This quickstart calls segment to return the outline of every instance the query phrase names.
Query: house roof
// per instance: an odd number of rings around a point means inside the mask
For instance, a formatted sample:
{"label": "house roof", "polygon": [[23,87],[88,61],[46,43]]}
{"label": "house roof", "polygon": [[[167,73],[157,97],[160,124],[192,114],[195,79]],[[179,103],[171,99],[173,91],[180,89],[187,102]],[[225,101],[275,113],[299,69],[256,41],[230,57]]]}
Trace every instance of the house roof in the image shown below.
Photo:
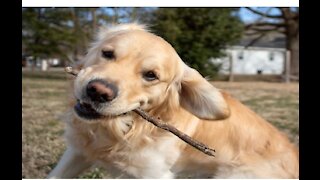
{"label": "house roof", "polygon": [[[285,38],[276,38],[276,39],[268,41],[262,40],[263,41],[258,41],[251,45],[249,46],[252,47],[258,47],[275,48],[285,48],[286,46]],[[242,46],[246,46],[250,44],[252,40],[250,39],[243,39],[237,44],[235,45]]]}
{"label": "house roof", "polygon": [[[270,35],[260,39],[253,44],[249,46],[251,47],[258,47],[275,48],[286,48],[286,40],[285,36],[281,35],[272,35],[272,34]],[[243,39],[237,44],[235,45],[242,46],[247,46],[253,41],[255,37],[250,37],[246,36],[248,37],[243,37]]]}

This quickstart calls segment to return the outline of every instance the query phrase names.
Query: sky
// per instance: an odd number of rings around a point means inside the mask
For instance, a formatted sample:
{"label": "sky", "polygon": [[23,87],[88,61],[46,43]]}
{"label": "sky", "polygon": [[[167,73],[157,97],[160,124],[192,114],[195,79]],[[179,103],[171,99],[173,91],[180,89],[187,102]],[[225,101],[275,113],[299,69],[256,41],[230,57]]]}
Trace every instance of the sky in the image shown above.
{"label": "sky", "polygon": [[[253,13],[249,10],[243,7],[241,7],[238,15],[239,15],[242,21],[246,23],[250,23],[253,22],[259,18],[260,18],[260,16]],[[268,7],[254,7],[252,8],[261,12],[265,12],[269,11],[268,13],[268,14],[275,15],[279,15],[280,13],[280,12],[277,8]],[[108,8],[104,10],[109,13],[112,13],[112,11]],[[269,10],[271,8],[270,12]],[[269,18],[268,20],[270,20]]]}
{"label": "sky", "polygon": [[[252,22],[258,19],[260,16],[253,13],[249,10],[245,8],[240,8],[239,15],[243,22],[248,23]],[[268,14],[275,15],[279,15],[280,13],[278,9],[276,8],[272,8]],[[252,9],[259,10],[261,12],[265,12],[269,10],[269,7],[265,7],[261,8],[254,8]]]}

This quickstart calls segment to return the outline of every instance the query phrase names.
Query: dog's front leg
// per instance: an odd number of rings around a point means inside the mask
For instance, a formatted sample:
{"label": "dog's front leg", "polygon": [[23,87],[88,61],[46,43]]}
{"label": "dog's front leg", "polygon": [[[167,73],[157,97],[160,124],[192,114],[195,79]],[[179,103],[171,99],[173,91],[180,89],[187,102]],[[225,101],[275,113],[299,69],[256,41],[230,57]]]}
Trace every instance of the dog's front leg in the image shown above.
{"label": "dog's front leg", "polygon": [[79,152],[78,152],[71,147],[69,147],[65,152],[57,165],[53,170],[48,176],[47,178],[53,179],[60,178],[73,178],[80,174],[83,171],[91,166],[93,164],[90,162],[86,161],[85,157]]}

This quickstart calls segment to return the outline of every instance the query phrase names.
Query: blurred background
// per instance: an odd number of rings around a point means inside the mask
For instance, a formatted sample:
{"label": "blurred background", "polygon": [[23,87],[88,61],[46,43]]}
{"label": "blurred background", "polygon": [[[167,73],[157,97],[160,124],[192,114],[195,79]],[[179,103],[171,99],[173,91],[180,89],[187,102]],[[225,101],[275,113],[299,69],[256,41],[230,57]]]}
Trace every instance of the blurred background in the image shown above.
{"label": "blurred background", "polygon": [[[44,178],[47,174],[56,164],[65,149],[65,144],[63,139],[64,125],[60,119],[67,107],[68,102],[66,102],[69,76],[64,73],[63,68],[67,65],[76,63],[84,57],[87,49],[100,26],[109,26],[113,24],[137,21],[149,25],[149,29],[172,44],[182,59],[190,66],[196,69],[204,76],[211,80],[216,87],[224,89],[248,106],[288,135],[294,143],[299,144],[299,125],[298,121],[299,107],[299,8],[254,7],[250,8],[114,8],[22,8],[22,138],[23,143],[22,154],[22,178]],[[110,178],[107,173],[97,166],[82,174],[79,178]]]}

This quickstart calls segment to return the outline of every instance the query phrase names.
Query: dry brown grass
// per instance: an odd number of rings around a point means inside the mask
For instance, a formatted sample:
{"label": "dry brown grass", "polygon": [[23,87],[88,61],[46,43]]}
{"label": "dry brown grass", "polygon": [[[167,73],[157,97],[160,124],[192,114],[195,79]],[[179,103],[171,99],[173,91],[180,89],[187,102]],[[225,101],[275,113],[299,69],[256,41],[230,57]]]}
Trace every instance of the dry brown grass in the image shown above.
{"label": "dry brown grass", "polygon": [[[64,131],[64,123],[58,118],[65,112],[67,95],[66,91],[68,84],[66,80],[66,75],[61,71],[49,73],[37,73],[31,74],[27,72],[23,72],[22,85],[22,172],[23,178],[45,178],[49,171],[54,167],[65,149],[64,141],[62,136]],[[254,82],[231,83],[223,82],[214,82],[213,84],[217,87],[225,90],[251,108],[263,117],[288,134],[291,140],[298,144],[299,140],[298,108],[299,102],[298,94],[299,88],[297,83],[289,84]],[[98,168],[93,168],[79,177],[81,178],[108,178],[105,172]]]}

